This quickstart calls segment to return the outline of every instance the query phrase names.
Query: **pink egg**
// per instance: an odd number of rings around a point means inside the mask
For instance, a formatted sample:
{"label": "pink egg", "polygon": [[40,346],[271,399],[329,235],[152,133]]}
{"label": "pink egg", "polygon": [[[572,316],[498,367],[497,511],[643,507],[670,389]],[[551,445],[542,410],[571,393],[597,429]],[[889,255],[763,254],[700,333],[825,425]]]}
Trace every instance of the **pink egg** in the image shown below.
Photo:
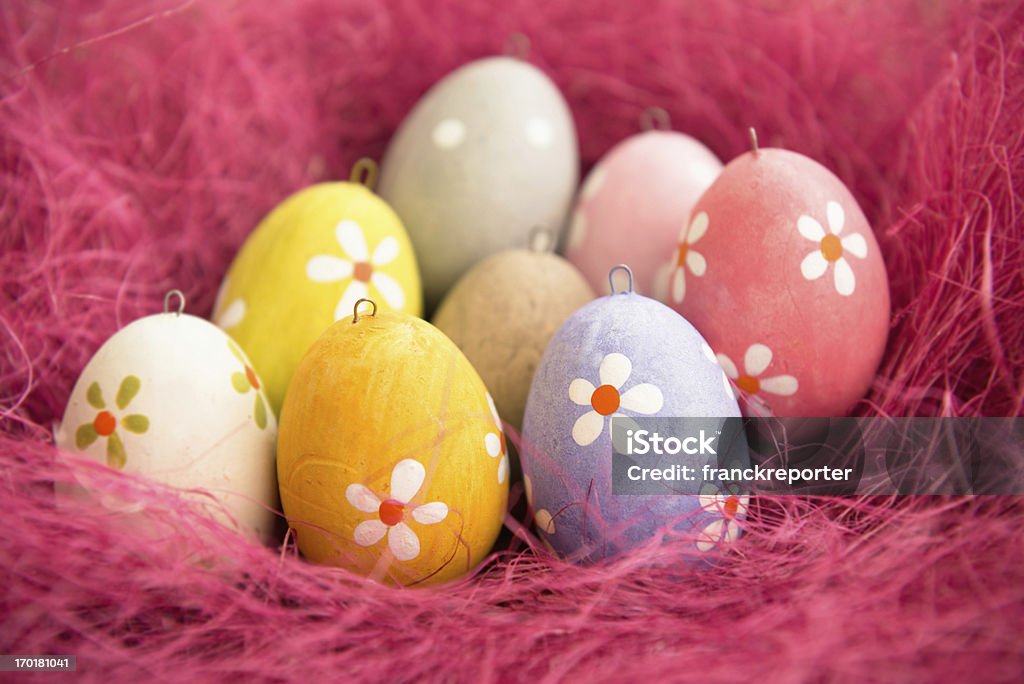
{"label": "pink egg", "polygon": [[847,187],[825,167],[802,155],[782,149],[763,149],[741,155],[730,163],[696,204],[687,227],[678,234],[673,267],[669,280],[669,303],[706,337],[727,374],[743,394],[747,415],[816,416],[844,415],[869,389],[886,343],[890,310],[888,283],[882,255],[865,216]]}
{"label": "pink egg", "polygon": [[609,268],[627,262],[633,270],[636,291],[665,302],[670,265],[665,255],[670,253],[696,201],[721,171],[723,165],[714,154],[694,138],[677,132],[652,130],[628,138],[612,148],[589,173],[576,200],[566,244],[566,256],[582,273],[595,291],[606,291]]}

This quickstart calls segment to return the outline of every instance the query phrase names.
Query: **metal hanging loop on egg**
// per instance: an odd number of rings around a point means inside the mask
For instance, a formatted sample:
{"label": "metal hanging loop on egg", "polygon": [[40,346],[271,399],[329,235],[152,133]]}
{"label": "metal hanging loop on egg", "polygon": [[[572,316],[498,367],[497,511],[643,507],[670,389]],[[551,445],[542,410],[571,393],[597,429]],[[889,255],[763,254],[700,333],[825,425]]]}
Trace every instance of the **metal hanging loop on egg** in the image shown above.
{"label": "metal hanging loop on egg", "polygon": [[759,145],[757,133],[755,127],[749,127],[748,132],[751,145],[751,150],[754,155],[757,156],[759,149]]}
{"label": "metal hanging loop on egg", "polygon": [[545,226],[535,226],[530,231],[527,244],[529,250],[536,253],[548,253],[553,252],[556,244],[556,237],[554,231]]}
{"label": "metal hanging loop on egg", "polygon": [[172,289],[165,294],[163,306],[164,313],[172,313],[171,308],[171,298],[178,297],[178,306],[174,312],[178,317],[183,313],[186,303],[186,298],[182,291],[176,289]]}
{"label": "metal hanging loop on egg", "polygon": [[361,304],[368,303],[372,308],[369,314],[364,314],[370,317],[375,317],[377,310],[377,305],[372,299],[366,298],[360,298],[355,303],[353,309],[353,324],[357,323],[360,319],[359,309]]}
{"label": "metal hanging loop on egg", "polygon": [[369,190],[374,191],[377,182],[379,171],[379,167],[375,159],[364,157],[356,161],[351,170],[350,175],[350,182],[361,184]]}
{"label": "metal hanging loop on egg", "polygon": [[525,61],[529,57],[532,47],[530,39],[523,33],[519,32],[514,32],[508,36],[505,43],[503,52],[507,56]]}
{"label": "metal hanging loop on egg", "polygon": [[[611,293],[612,295],[619,294],[631,294],[634,290],[634,280],[632,270],[625,264],[620,264],[611,268],[609,272],[609,281]],[[620,270],[626,272],[628,279],[628,288],[620,293],[616,291],[614,279],[615,273]]]}
{"label": "metal hanging loop on egg", "polygon": [[662,107],[654,106],[644,110],[640,117],[640,127],[645,132],[653,130],[664,131],[672,131],[671,118],[668,112]]}

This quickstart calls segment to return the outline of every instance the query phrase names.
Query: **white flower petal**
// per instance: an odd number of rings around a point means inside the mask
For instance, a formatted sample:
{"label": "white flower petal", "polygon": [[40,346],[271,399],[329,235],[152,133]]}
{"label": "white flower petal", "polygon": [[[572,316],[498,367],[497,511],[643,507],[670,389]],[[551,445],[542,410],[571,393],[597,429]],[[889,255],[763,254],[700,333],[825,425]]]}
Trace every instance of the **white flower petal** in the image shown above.
{"label": "white flower petal", "polygon": [[401,522],[390,528],[388,532],[388,546],[395,558],[401,561],[408,561],[417,557],[420,552],[420,543],[416,534],[409,526]]}
{"label": "white flower petal", "polygon": [[845,258],[841,258],[836,262],[834,278],[836,290],[840,295],[847,296],[852,295],[855,289],[855,279],[854,272]]}
{"label": "white flower petal", "polygon": [[743,495],[739,497],[738,505],[735,516],[738,518],[743,518],[746,514],[748,509],[749,501],[749,496]]}
{"label": "white flower petal", "polygon": [[391,236],[383,238],[374,250],[369,262],[375,267],[383,266],[393,261],[399,255],[399,245],[397,240]]}
{"label": "white flower petal", "polygon": [[724,527],[724,534],[721,540],[726,543],[733,543],[738,539],[740,532],[740,524],[735,520],[725,522]]}
{"label": "white flower petal", "polygon": [[616,389],[619,389],[629,377],[631,372],[632,366],[631,361],[624,355],[620,353],[610,353],[604,357],[601,363],[599,371],[599,375],[602,385],[610,385]]}
{"label": "white flower petal", "polygon": [[377,513],[381,503],[379,498],[368,488],[361,484],[350,484],[346,490],[346,498],[350,504],[360,511],[368,513]]}
{"label": "white flower petal", "polygon": [[773,355],[771,350],[767,346],[757,343],[750,346],[747,350],[744,357],[744,366],[746,374],[756,377],[765,371],[771,363]]}
{"label": "white flower petal", "polygon": [[699,533],[696,544],[698,550],[703,552],[711,550],[721,542],[723,535],[723,528],[725,524],[721,518],[713,521],[708,525]]}
{"label": "white flower petal", "polygon": [[485,437],[485,447],[487,452],[490,457],[494,458],[501,455],[501,441],[499,435],[495,433],[488,433]]}
{"label": "white flower petal", "polygon": [[685,297],[686,290],[685,277],[685,269],[678,267],[674,269],[672,284],[672,297],[674,302],[678,303],[682,302]]}
{"label": "white flower petal", "polygon": [[363,521],[354,529],[354,541],[361,546],[370,546],[378,542],[384,536],[388,529],[384,523],[377,519]]}
{"label": "white flower petal", "polygon": [[390,276],[380,271],[374,271],[371,276],[370,281],[380,293],[388,305],[394,309],[401,309],[405,303],[405,296],[402,288],[397,281]]}
{"label": "white flower petal", "polygon": [[346,288],[335,310],[334,316],[336,321],[344,318],[353,316],[355,303],[368,295],[366,284],[360,281],[353,280]]}
{"label": "white flower petal", "polygon": [[839,235],[842,231],[844,227],[845,217],[844,212],[841,205],[834,201],[829,201],[826,206],[826,213],[830,231],[832,234]]}
{"label": "white flower petal", "polygon": [[825,230],[817,220],[807,215],[801,215],[797,221],[797,228],[801,235],[807,239],[819,243],[826,235]]}
{"label": "white flower petal", "polygon": [[576,378],[570,383],[569,390],[569,397],[575,404],[583,406],[590,406],[592,396],[595,390],[593,384],[586,380],[581,378]]}
{"label": "white flower petal", "polygon": [[587,446],[594,442],[601,433],[603,429],[604,420],[602,416],[595,411],[589,411],[577,419],[573,427],[572,434],[574,441],[581,446]]}
{"label": "white flower petal", "polygon": [[396,464],[392,472],[390,486],[390,497],[403,503],[408,503],[416,494],[422,485],[425,477],[425,469],[423,465],[414,459],[404,459]]}
{"label": "white flower petal", "polygon": [[780,375],[760,380],[760,387],[763,391],[780,396],[790,396],[796,393],[798,389],[798,381],[793,375]]}
{"label": "white flower petal", "polygon": [[621,395],[620,402],[621,407],[628,410],[647,415],[655,413],[662,409],[664,398],[659,388],[652,384],[645,383],[634,386]]}
{"label": "white flower petal", "polygon": [[500,428],[502,423],[492,396],[491,397],[490,393],[485,391],[486,400],[487,400],[489,408],[496,425]]}
{"label": "white flower petal", "polygon": [[603,166],[597,165],[592,169],[583,185],[580,195],[582,200],[588,200],[593,198],[599,192],[603,185],[606,177],[606,171]]}
{"label": "white flower petal", "polygon": [[810,281],[820,278],[826,271],[828,267],[828,262],[824,257],[819,249],[808,254],[802,261],[800,266],[803,277]]}
{"label": "white flower petal", "polygon": [[739,376],[737,368],[730,358],[724,354],[720,353],[716,355],[718,361],[726,375],[731,379],[737,379]]}
{"label": "white flower petal", "polygon": [[448,506],[444,503],[439,501],[435,501],[417,507],[411,510],[411,514],[414,520],[425,525],[435,524],[444,520],[447,516],[449,512]]}
{"label": "white flower petal", "polygon": [[335,282],[351,276],[353,271],[353,265],[350,261],[333,256],[325,255],[315,255],[307,262],[306,269],[307,276],[314,282]]}
{"label": "white flower petal", "polygon": [[503,454],[499,462],[497,476],[499,484],[504,484],[508,472],[509,460],[507,454]]}
{"label": "white flower petal", "polygon": [[709,224],[709,218],[706,212],[702,211],[695,216],[691,222],[685,238],[686,244],[691,245],[701,239],[706,232]]}
{"label": "white flower petal", "polygon": [[555,524],[550,512],[546,509],[540,509],[535,514],[534,521],[538,529],[548,534],[555,534],[556,530]]}
{"label": "white flower petal", "polygon": [[466,128],[464,123],[457,118],[450,117],[444,119],[437,123],[432,132],[432,139],[435,145],[440,149],[450,149],[458,146],[464,139],[466,135]]}
{"label": "white flower petal", "polygon": [[550,147],[554,140],[555,134],[553,126],[545,117],[535,116],[530,118],[526,121],[525,130],[526,138],[529,144],[535,148],[542,149]]}
{"label": "white flower petal", "polygon": [[236,326],[244,319],[246,312],[246,305],[243,298],[236,299],[219,314],[215,321],[220,328],[227,330]]}
{"label": "white flower petal", "polygon": [[686,264],[694,275],[699,277],[704,275],[707,266],[705,257],[698,252],[691,250],[689,250],[686,257]]}
{"label": "white flower petal", "polygon": [[530,477],[524,473],[523,477],[524,481],[524,486],[528,504],[532,507],[533,498],[532,481]]}
{"label": "white flower petal", "polygon": [[578,249],[582,244],[585,238],[586,232],[586,218],[582,209],[578,209],[574,212],[570,227],[567,242],[567,248],[572,249]]}
{"label": "white flower petal", "polygon": [[354,221],[348,219],[340,221],[336,228],[336,239],[349,258],[355,262],[366,262],[368,259],[368,250],[362,228]]}
{"label": "white flower petal", "polygon": [[854,233],[840,240],[843,250],[859,258],[865,258],[868,250],[866,241],[862,234]]}

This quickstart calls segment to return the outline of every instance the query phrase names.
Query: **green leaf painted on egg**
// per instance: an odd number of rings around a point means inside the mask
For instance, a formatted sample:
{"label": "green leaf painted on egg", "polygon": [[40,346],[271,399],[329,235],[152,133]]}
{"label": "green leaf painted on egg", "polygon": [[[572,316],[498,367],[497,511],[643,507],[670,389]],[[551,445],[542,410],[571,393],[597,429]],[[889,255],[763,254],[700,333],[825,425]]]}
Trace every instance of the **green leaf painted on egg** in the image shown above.
{"label": "green leaf painted on egg", "polygon": [[101,409],[105,408],[105,402],[102,395],[102,391],[98,383],[99,382],[93,382],[88,387],[86,395],[87,402],[93,407],[97,409]]}
{"label": "green leaf painted on egg", "polygon": [[125,417],[122,421],[122,425],[129,431],[138,434],[145,433],[148,429],[150,424],[148,418],[141,414],[133,414]]}
{"label": "green leaf painted on egg", "polygon": [[75,434],[75,444],[78,449],[84,449],[94,443],[98,436],[93,423],[87,423],[78,427]]}
{"label": "green leaf painted on egg", "polygon": [[256,392],[256,396],[254,406],[254,418],[257,425],[260,429],[264,429],[267,424],[267,415],[265,403],[260,392]]}
{"label": "green leaf painted on egg", "polygon": [[251,388],[247,376],[242,372],[234,372],[231,377],[231,381],[233,386],[236,391],[242,394],[246,393]]}
{"label": "green leaf painted on egg", "polygon": [[124,447],[117,433],[115,432],[109,436],[107,444],[107,462],[108,466],[118,469],[123,469],[126,463],[126,455]]}
{"label": "green leaf painted on egg", "polygon": [[131,375],[127,375],[122,381],[119,388],[116,399],[117,406],[123,410],[137,394],[141,386],[141,381],[137,376]]}

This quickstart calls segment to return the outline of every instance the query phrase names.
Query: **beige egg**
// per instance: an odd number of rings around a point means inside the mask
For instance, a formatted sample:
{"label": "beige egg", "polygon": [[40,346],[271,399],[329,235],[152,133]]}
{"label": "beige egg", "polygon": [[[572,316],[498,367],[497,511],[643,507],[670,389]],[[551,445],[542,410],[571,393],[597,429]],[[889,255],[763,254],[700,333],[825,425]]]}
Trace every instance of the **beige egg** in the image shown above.
{"label": "beige egg", "polygon": [[566,319],[595,296],[579,271],[565,259],[548,252],[518,249],[500,252],[480,262],[460,279],[441,304],[434,318],[434,323],[457,344],[480,374],[495,400],[499,415],[518,430],[521,423],[526,400],[533,374],[550,339]]}

